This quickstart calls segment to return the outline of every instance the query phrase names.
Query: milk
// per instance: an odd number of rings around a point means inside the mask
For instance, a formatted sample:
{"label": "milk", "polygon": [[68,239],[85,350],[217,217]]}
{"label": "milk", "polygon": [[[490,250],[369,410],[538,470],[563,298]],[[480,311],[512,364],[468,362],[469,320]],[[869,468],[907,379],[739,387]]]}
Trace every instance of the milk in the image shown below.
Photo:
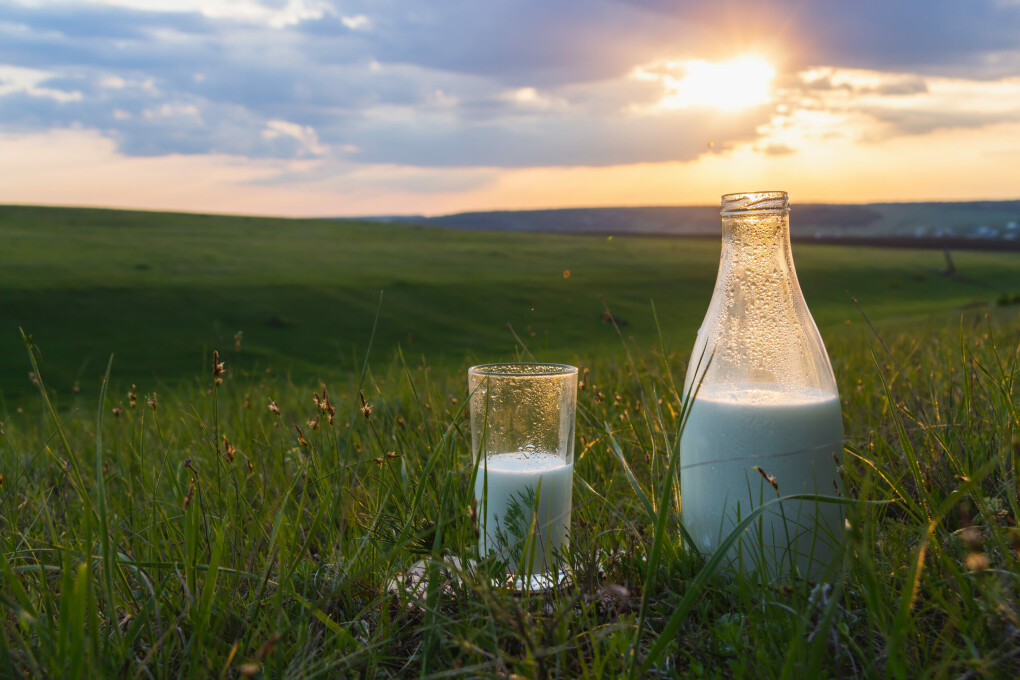
{"label": "milk", "polygon": [[[811,388],[784,389],[775,385],[704,385],[698,392],[681,439],[680,481],[682,498],[682,521],[699,551],[710,556],[736,524],[754,508],[777,497],[776,491],[753,467],[758,466],[777,480],[779,495],[810,493],[835,496],[834,482],[840,484],[836,459],[842,460],[842,426],[839,396]],[[815,579],[821,578],[832,563],[835,550],[842,538],[843,520],[840,504],[787,500],[775,511],[765,511],[729,553],[731,567],[748,572],[762,566],[772,576],[789,572],[792,559],[802,575]]]}
{"label": "milk", "polygon": [[[511,561],[511,567],[516,574],[550,575],[553,570],[554,556],[566,550],[568,544],[571,504],[573,465],[557,455],[539,451],[523,451],[489,456],[479,463],[475,486],[475,497],[478,501],[479,517],[482,524],[479,539],[479,554],[499,553]],[[513,532],[505,520],[511,499],[516,499],[524,513],[524,535]],[[532,537],[526,537],[532,522],[533,509],[537,509],[534,519],[536,527]],[[520,562],[513,562],[514,554],[520,555]],[[528,498],[537,498],[537,504],[530,503]],[[500,533],[508,540],[501,540]]]}

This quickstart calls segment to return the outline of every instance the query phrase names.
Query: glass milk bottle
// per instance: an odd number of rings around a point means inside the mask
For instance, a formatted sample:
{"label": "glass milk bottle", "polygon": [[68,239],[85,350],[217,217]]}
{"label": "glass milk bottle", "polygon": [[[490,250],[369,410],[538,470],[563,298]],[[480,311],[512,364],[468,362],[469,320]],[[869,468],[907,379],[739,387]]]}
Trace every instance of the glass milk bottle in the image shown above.
{"label": "glass milk bottle", "polygon": [[[684,394],[695,395],[680,444],[680,476],[682,521],[694,544],[704,555],[711,555],[736,524],[755,508],[776,497],[802,493],[834,496],[840,483],[837,467],[842,464],[842,419],[837,389],[828,356],[801,292],[792,258],[789,228],[790,206],[786,192],[731,193],[722,197],[722,253],[717,280],[709,308],[697,336],[685,379]],[[787,575],[795,568],[800,575],[816,581],[828,575],[842,541],[843,522],[841,505],[809,500],[784,501],[761,514],[728,552],[730,568],[745,572],[757,571],[766,578]]]}

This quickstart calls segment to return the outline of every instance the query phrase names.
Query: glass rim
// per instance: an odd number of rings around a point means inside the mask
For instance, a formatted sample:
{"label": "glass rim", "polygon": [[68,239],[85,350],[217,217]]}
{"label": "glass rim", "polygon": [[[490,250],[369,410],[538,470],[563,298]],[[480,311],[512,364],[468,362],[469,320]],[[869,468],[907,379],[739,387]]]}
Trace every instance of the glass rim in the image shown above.
{"label": "glass rim", "polygon": [[579,372],[576,366],[565,364],[545,362],[499,362],[475,365],[468,369],[469,374],[481,376],[508,377],[524,378],[537,377],[550,377],[575,375]]}
{"label": "glass rim", "polygon": [[764,191],[737,192],[721,195],[721,212],[723,216],[753,213],[766,214],[789,213],[790,209],[789,192],[776,190]]}

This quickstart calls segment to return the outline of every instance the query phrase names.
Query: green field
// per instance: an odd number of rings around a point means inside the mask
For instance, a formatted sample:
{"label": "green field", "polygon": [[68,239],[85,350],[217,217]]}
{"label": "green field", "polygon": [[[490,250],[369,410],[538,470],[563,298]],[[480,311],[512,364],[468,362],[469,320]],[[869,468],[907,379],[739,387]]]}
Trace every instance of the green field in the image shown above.
{"label": "green field", "polygon": [[[87,678],[842,678],[1020,678],[1020,305],[995,303],[1020,293],[1020,256],[954,252],[958,277],[944,277],[942,253],[795,245],[798,274],[833,361],[844,415],[847,546],[838,576],[816,584],[789,574],[767,583],[726,573],[681,542],[679,509],[670,492],[682,403],[677,394],[687,355],[711,294],[720,244],[708,241],[470,233],[387,225],[39,208],[0,208],[2,298],[0,355],[0,677]],[[551,593],[513,594],[487,579],[505,566],[491,559],[460,570],[477,556],[465,404],[467,364],[526,355],[574,363],[589,371],[578,404],[569,584]],[[428,566],[428,587],[417,588],[403,579],[419,559]],[[601,320],[600,294],[625,325],[622,337]],[[317,408],[311,392],[326,389],[336,412]],[[227,362],[219,383],[213,375],[213,349]],[[113,379],[101,387],[111,352]],[[31,334],[29,351],[16,329]]]}
{"label": "green field", "polygon": [[[658,343],[652,302],[666,342],[678,351],[687,351],[708,304],[718,263],[719,241],[468,232],[397,225],[50,208],[0,207],[0,325],[0,389],[6,399],[16,399],[32,391],[17,328],[22,326],[42,349],[41,361],[52,388],[65,395],[75,382],[92,393],[111,353],[116,355],[112,376],[117,384],[174,385],[204,367],[213,348],[232,349],[236,331],[243,331],[239,368],[289,372],[297,381],[338,377],[360,367],[379,310],[373,357],[387,360],[399,345],[407,356],[454,368],[511,357],[518,348],[508,323],[537,358],[581,363],[619,351],[615,329],[601,321],[602,297],[615,315],[630,322],[623,331],[645,350]],[[794,252],[804,294],[826,339],[860,316],[849,299],[853,294],[874,321],[916,317],[994,301],[1002,293],[1020,293],[1020,257],[1013,253],[956,253],[954,260],[963,279],[950,280],[938,273],[944,262],[941,252],[797,245]]]}

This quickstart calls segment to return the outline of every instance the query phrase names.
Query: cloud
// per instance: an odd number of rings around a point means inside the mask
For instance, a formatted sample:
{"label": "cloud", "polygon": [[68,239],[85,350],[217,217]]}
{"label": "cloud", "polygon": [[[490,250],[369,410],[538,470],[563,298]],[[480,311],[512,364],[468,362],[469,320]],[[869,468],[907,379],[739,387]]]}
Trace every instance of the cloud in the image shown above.
{"label": "cloud", "polygon": [[783,144],[772,143],[765,146],[762,149],[765,154],[771,156],[781,156],[796,153],[796,149],[790,146]]}
{"label": "cloud", "polygon": [[356,132],[361,141],[359,159],[366,162],[393,162],[422,166],[490,166],[513,167],[579,165],[602,166],[628,163],[690,160],[705,152],[709,141],[723,142],[754,138],[757,126],[769,120],[768,110],[755,110],[741,115],[721,116],[711,111],[678,111],[655,115],[618,114],[614,116],[591,116],[579,111],[568,111],[554,117],[541,116],[509,122],[501,118],[467,125],[440,117],[418,121],[417,125],[409,126],[380,117],[376,122],[362,125]]}
{"label": "cloud", "polygon": [[782,96],[793,108],[868,116],[886,126],[871,133],[872,139],[907,134],[924,134],[938,129],[961,128],[977,128],[1000,123],[1020,120],[1020,77],[986,81],[960,78],[926,77],[905,73],[888,73],[851,69],[822,68],[806,71],[786,83],[786,90]]}
{"label": "cloud", "polygon": [[301,188],[316,191],[329,192],[339,195],[350,195],[369,192],[378,194],[393,191],[408,194],[435,194],[471,192],[494,185],[500,177],[500,170],[496,168],[427,168],[387,164],[359,165],[354,163],[317,161],[309,165],[283,168],[269,175],[250,180],[247,184],[257,186]]}
{"label": "cloud", "polygon": [[295,25],[305,21],[319,19],[327,15],[335,15],[337,10],[326,0],[80,0],[76,3],[66,1],[60,3],[62,10],[73,5],[83,5],[85,10],[107,7],[159,13],[165,15],[200,15],[208,18],[263,25],[274,28],[282,28]]}
{"label": "cloud", "polygon": [[303,126],[283,120],[268,120],[261,136],[268,140],[274,140],[280,138],[291,138],[298,142],[307,153],[316,156],[325,154],[329,148],[320,143],[316,132],[311,126]]}
{"label": "cloud", "polygon": [[43,71],[13,66],[0,66],[0,97],[16,93],[22,93],[34,97],[49,98],[63,103],[77,101],[83,99],[81,91],[46,87],[40,87],[41,83],[51,80],[53,74]]}
{"label": "cloud", "polygon": [[779,47],[795,70],[822,65],[849,68],[987,78],[999,78],[1020,73],[1020,4],[1006,0],[896,0],[854,0],[720,0],[709,3],[677,3],[670,0],[622,0],[630,5],[671,18],[682,16],[713,36],[715,43],[731,48],[734,43]]}
{"label": "cloud", "polygon": [[[989,0],[932,0],[836,2],[723,0],[716,3],[677,3],[664,0],[521,0],[402,2],[393,0],[70,0],[57,4],[13,1],[0,10],[0,131],[78,128],[99,131],[126,155],[223,154],[265,159],[321,159],[338,177],[357,164],[422,168],[608,166],[624,163],[689,161],[707,152],[746,143],[771,156],[801,147],[802,138],[788,137],[791,126],[817,125],[810,134],[845,134],[834,121],[852,121],[856,137],[873,140],[952,127],[977,127],[1019,119],[1012,76],[1020,75],[1020,6]],[[684,94],[682,72],[669,64],[720,64],[750,50],[772,59],[777,72],[772,91],[759,92],[758,105],[728,114],[697,107],[664,110],[671,94]],[[642,80],[632,76],[642,68],[655,77]]]}
{"label": "cloud", "polygon": [[352,31],[361,30],[368,30],[371,26],[371,21],[367,16],[361,14],[353,16],[341,16],[340,20],[343,25]]}

